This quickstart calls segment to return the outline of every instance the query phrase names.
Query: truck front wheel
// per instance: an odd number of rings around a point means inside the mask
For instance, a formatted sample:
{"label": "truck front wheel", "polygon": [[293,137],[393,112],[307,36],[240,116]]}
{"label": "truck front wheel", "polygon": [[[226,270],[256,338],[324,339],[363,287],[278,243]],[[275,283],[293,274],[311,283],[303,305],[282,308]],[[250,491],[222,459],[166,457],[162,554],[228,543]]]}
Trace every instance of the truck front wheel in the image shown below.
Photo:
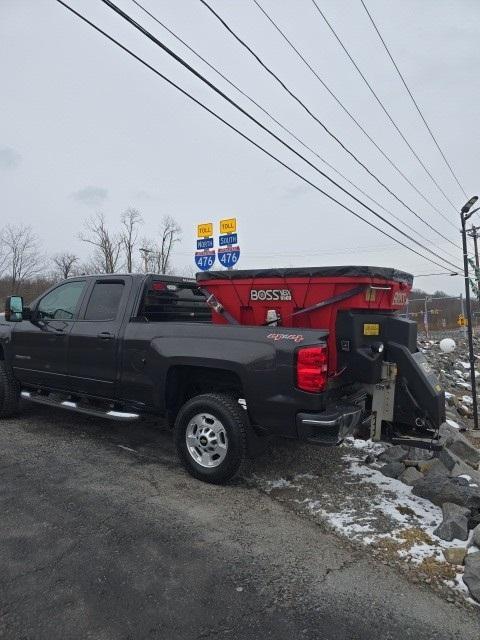
{"label": "truck front wheel", "polygon": [[4,360],[0,360],[0,418],[8,418],[13,416],[18,412],[20,399],[20,386],[14,377],[13,372],[6,364]]}
{"label": "truck front wheel", "polygon": [[196,396],[188,401],[180,410],[175,421],[174,434],[177,453],[188,472],[196,478],[209,483],[221,484],[232,478],[237,472],[246,454],[247,446],[247,422],[246,413],[233,395],[221,393],[210,393]]}

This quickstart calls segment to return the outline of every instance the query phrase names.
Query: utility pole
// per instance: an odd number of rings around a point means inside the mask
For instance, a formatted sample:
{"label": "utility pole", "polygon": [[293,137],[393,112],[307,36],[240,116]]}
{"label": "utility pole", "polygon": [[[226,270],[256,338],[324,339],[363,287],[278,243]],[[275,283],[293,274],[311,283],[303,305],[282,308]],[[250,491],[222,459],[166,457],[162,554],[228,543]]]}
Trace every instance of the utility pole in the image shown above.
{"label": "utility pole", "polygon": [[477,269],[479,269],[479,262],[478,241],[478,227],[472,225],[472,228],[468,231],[468,235],[469,235],[473,238],[474,242],[475,254],[475,261]]}
{"label": "utility pole", "polygon": [[470,372],[473,407],[474,429],[479,430],[477,397],[476,388],[475,364],[473,343],[472,320],[470,297],[469,269],[467,241],[466,222],[474,213],[480,209],[479,207],[471,211],[471,207],[477,202],[479,196],[473,196],[462,208],[460,213],[461,217],[464,267],[465,291],[465,297],[467,320],[467,325],[469,352]]}
{"label": "utility pole", "polygon": [[153,250],[152,249],[144,248],[140,248],[139,251],[143,254],[144,266],[144,273],[148,273],[148,262],[149,254],[153,252]]}
{"label": "utility pole", "polygon": [[[461,315],[464,319],[465,318],[465,314],[464,303],[463,295],[461,292],[459,297],[460,299]],[[463,332],[465,338],[467,335],[467,328],[464,324],[463,328]]]}
{"label": "utility pole", "polygon": [[429,332],[428,313],[428,309],[427,304],[429,300],[430,302],[430,297],[426,296],[424,302],[424,326],[427,340],[428,338],[429,340]]}
{"label": "utility pole", "polygon": [[475,257],[476,270],[475,277],[477,288],[477,298],[480,302],[480,288],[479,267],[479,263],[478,240],[478,234],[479,228],[473,225],[472,225],[471,229],[467,232],[469,236],[473,238],[474,241]]}

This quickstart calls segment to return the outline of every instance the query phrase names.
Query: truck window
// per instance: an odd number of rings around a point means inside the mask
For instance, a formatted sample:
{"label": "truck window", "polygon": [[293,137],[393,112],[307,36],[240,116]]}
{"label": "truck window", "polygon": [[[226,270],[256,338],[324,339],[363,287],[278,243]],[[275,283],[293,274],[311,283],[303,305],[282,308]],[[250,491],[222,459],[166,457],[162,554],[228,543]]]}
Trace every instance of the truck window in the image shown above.
{"label": "truck window", "polygon": [[85,280],[69,282],[61,285],[45,295],[40,301],[37,307],[37,312],[39,319],[46,320],[52,319],[59,320],[70,320],[75,318],[76,310],[85,285]]}
{"label": "truck window", "polygon": [[86,308],[84,320],[98,321],[115,320],[118,312],[125,285],[124,281],[110,282],[100,282],[95,283],[95,284]]}
{"label": "truck window", "polygon": [[144,295],[139,314],[139,318],[149,321],[180,321],[191,322],[195,321],[206,322],[211,322],[211,311],[206,302],[205,296],[201,293],[196,285],[181,283],[173,283],[154,280]]}

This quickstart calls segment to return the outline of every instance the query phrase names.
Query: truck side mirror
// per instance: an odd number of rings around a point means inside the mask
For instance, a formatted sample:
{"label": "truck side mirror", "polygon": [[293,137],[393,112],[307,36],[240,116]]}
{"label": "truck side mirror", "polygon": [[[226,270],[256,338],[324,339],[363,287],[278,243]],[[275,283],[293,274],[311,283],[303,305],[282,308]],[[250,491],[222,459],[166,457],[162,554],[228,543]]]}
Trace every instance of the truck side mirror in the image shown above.
{"label": "truck side mirror", "polygon": [[12,322],[19,322],[23,320],[23,298],[20,296],[10,296],[6,298],[5,307],[5,320]]}

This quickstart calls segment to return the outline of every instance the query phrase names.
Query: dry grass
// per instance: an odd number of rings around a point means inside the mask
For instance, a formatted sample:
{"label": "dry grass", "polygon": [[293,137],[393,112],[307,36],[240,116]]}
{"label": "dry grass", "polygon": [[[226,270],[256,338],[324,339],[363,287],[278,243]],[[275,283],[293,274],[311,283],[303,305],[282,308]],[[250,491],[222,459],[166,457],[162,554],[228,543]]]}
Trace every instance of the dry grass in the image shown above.
{"label": "dry grass", "polygon": [[439,580],[452,580],[456,577],[458,570],[457,566],[442,562],[433,557],[428,557],[423,560],[418,567],[419,572],[428,576],[429,578]]}
{"label": "dry grass", "polygon": [[412,528],[405,529],[397,533],[396,536],[402,540],[401,548],[406,550],[410,549],[413,545],[418,544],[426,544],[430,546],[438,546],[438,542],[434,541],[425,531],[417,527],[410,527]]}

